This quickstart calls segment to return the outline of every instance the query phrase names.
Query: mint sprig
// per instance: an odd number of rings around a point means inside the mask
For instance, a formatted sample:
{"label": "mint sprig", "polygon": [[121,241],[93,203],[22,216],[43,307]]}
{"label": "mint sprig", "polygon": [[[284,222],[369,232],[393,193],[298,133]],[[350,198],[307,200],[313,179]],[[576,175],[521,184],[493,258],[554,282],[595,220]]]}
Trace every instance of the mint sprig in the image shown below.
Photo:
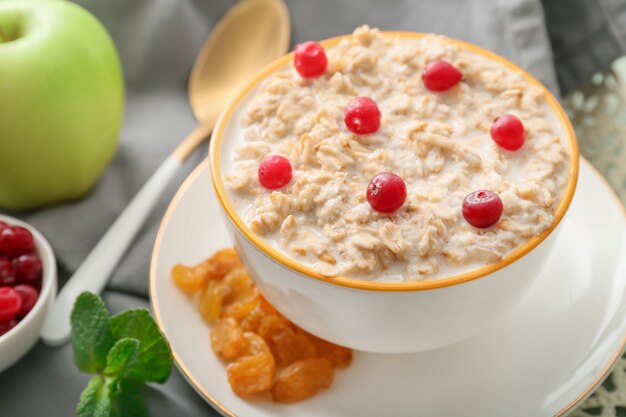
{"label": "mint sprig", "polygon": [[163,383],[168,379],[172,366],[172,356],[170,347],[148,311],[144,309],[136,309],[128,310],[111,317],[100,297],[94,294],[86,292],[77,297],[71,316],[73,353],[76,365],[83,372],[97,374],[90,381],[81,395],[77,408],[77,417],[144,417],[149,415],[140,390],[142,384],[149,382]]}

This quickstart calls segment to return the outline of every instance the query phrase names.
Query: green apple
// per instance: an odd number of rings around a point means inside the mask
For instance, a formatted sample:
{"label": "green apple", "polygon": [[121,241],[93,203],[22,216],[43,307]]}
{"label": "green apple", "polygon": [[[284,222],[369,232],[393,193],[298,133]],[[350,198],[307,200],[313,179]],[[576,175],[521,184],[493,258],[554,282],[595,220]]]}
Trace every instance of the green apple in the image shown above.
{"label": "green apple", "polygon": [[16,210],[28,209],[77,198],[85,194],[95,183],[111,159],[117,146],[123,111],[123,80],[118,56],[112,40],[100,22],[84,9],[68,1],[60,0],[0,0],[0,207]]}

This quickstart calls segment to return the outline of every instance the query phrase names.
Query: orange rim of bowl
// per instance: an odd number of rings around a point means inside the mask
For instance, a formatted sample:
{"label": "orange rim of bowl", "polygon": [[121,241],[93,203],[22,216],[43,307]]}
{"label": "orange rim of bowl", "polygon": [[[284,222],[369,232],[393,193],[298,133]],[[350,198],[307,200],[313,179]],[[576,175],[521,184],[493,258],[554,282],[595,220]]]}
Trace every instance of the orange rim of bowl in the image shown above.
{"label": "orange rim of bowl", "polygon": [[[213,184],[219,201],[230,220],[242,235],[260,251],[277,262],[307,277],[328,283],[355,289],[374,291],[413,291],[428,290],[447,287],[471,281],[486,276],[507,266],[524,256],[546,239],[562,220],[571,203],[577,184],[579,164],[579,150],[574,131],[569,119],[557,100],[543,84],[519,67],[501,56],[477,46],[457,39],[449,38],[454,43],[465,49],[501,63],[508,68],[521,74],[532,84],[542,89],[547,103],[556,115],[569,141],[570,153],[569,179],[562,198],[557,207],[552,224],[540,234],[530,239],[509,253],[499,261],[454,276],[416,282],[373,282],[338,276],[324,276],[313,269],[291,258],[271,246],[253,232],[239,216],[227,195],[220,173],[220,163],[219,159],[221,142],[226,127],[231,119],[232,113],[238,108],[241,101],[267,76],[288,64],[292,60],[293,52],[283,56],[267,66],[232,99],[220,117],[212,134],[209,155]],[[403,32],[382,32],[382,35],[407,39],[418,39],[424,37],[425,33]],[[344,35],[319,42],[326,48],[333,46],[352,35]]]}

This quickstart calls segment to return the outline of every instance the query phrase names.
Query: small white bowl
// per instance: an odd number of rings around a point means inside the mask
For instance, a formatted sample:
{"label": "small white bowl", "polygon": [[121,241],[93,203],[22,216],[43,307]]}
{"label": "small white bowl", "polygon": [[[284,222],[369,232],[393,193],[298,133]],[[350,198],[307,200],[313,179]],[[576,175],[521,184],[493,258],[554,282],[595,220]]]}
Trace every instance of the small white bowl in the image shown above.
{"label": "small white bowl", "polygon": [[41,259],[43,272],[42,286],[38,300],[29,313],[12,329],[0,337],[0,372],[4,370],[16,362],[32,348],[38,339],[45,315],[57,292],[57,274],[55,257],[47,240],[33,227],[17,219],[0,214],[0,220],[10,225],[15,225],[25,227],[33,234],[36,250]]}
{"label": "small white bowl", "polygon": [[[542,84],[522,69],[496,54],[466,42],[451,40],[464,48],[498,62],[524,76],[528,82],[544,90],[546,101],[557,117],[570,149],[569,178],[561,200],[557,206],[551,226],[512,251],[497,262],[458,275],[428,281],[392,283],[372,282],[343,277],[326,277],[272,247],[250,229],[238,214],[229,198],[222,180],[220,167],[233,150],[233,126],[240,121],[234,115],[262,80],[270,74],[291,62],[292,54],[286,55],[267,67],[234,98],[218,120],[211,139],[209,156],[214,187],[236,250],[254,281],[267,299],[286,317],[309,332],[329,341],[358,350],[379,353],[403,353],[429,350],[453,344],[476,334],[499,319],[513,307],[530,288],[549,256],[560,223],[568,209],[576,187],[578,176],[579,152],[573,128],[558,101]],[[385,36],[417,39],[424,34],[406,32],[383,32]],[[335,45],[347,36],[321,41],[326,48]]]}

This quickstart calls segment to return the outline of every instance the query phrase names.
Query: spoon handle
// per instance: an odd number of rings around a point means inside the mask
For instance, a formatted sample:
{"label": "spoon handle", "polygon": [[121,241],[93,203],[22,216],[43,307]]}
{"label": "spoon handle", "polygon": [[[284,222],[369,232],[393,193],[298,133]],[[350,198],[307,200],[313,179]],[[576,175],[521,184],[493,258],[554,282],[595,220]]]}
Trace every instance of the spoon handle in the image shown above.
{"label": "spoon handle", "polygon": [[[74,301],[79,294],[85,291],[89,291],[98,294],[102,291],[110,275],[124,254],[167,186],[193,148],[189,145],[191,141],[196,146],[202,141],[198,140],[201,129],[195,129],[177,150],[181,148],[184,143],[188,144],[183,153],[176,151],[166,159],[135,196],[63,287],[47,314],[41,332],[41,336],[44,342],[51,346],[57,346],[66,342],[69,338],[71,330],[70,323],[70,315]],[[206,133],[203,138],[207,137]]]}

